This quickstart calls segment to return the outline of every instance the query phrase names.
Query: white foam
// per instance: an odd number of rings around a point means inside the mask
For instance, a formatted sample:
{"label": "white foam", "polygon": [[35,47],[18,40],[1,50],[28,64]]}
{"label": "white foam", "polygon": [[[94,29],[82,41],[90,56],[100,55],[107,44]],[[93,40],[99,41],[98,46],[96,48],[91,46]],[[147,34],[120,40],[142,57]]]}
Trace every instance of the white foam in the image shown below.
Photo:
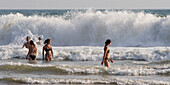
{"label": "white foam", "polygon": [[169,85],[170,83],[170,82],[163,81],[147,80],[137,79],[139,80],[124,79],[123,78],[119,79],[118,78],[114,79],[107,79],[109,80],[105,79],[53,79],[37,78],[12,78],[15,80],[20,80],[27,83],[32,84],[133,84],[144,85],[148,84],[146,85],[150,84],[148,85],[153,84],[158,84],[156,85],[161,84]]}
{"label": "white foam", "polygon": [[109,38],[112,40],[112,46],[165,46],[170,45],[169,37],[170,20],[170,16],[164,17],[158,17],[152,14],[141,12],[133,13],[135,12],[125,11],[105,11],[103,12],[99,11],[95,11],[90,9],[84,12],[76,11],[69,12],[61,16],[41,16],[35,15],[29,16],[25,16],[22,14],[18,13],[14,14],[2,15],[0,17],[0,45],[7,45],[9,44],[20,45],[24,43],[26,36],[30,36],[34,41],[37,41],[37,36],[43,36],[45,40],[47,38],[51,38],[52,40],[52,45],[68,45],[72,46],[83,45],[89,46],[90,45],[96,45],[103,46],[106,39]]}
{"label": "white foam", "polygon": [[[112,59],[123,59],[127,60],[129,59],[144,60],[148,62],[148,63],[153,62],[157,62],[170,60],[170,48],[168,47],[149,47],[145,48],[141,47],[110,47],[109,49],[111,50],[110,54]],[[101,61],[103,57],[103,47],[99,47],[85,46],[74,46],[72,47],[53,47],[54,54],[55,60],[65,60],[82,61]],[[21,58],[25,58],[27,54],[28,50],[29,49],[23,48],[25,49],[20,48],[23,46],[10,45],[6,45],[8,46],[0,46],[0,59],[8,59],[17,57]],[[38,50],[37,57],[38,59],[42,59],[42,46],[38,46]]]}

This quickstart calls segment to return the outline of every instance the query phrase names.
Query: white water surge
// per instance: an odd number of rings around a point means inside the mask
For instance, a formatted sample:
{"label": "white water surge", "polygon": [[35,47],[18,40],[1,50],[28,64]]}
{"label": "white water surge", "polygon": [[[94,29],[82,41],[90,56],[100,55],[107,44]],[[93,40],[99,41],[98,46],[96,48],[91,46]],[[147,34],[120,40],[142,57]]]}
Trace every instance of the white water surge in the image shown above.
{"label": "white water surge", "polygon": [[[145,48],[141,47],[111,47],[109,48],[111,52],[110,53],[111,56],[110,57],[115,60],[115,59],[122,60],[143,60],[149,62],[155,62],[166,61],[170,60],[170,48],[168,47],[149,47]],[[53,47],[54,54],[55,60],[61,60],[78,61],[101,61],[103,57],[103,47],[85,46],[77,46],[79,47],[73,46],[69,46],[71,47]],[[25,58],[27,54],[28,50],[29,49],[23,48],[25,49],[20,48],[23,46],[6,45],[8,46],[0,46],[0,59],[4,59],[19,58]],[[37,60],[38,59],[42,59],[42,46],[38,46]],[[138,64],[138,63],[140,64],[139,62],[135,62]],[[145,63],[144,61],[143,63]]]}
{"label": "white water surge", "polygon": [[94,46],[98,45],[99,46],[103,46],[106,39],[109,38],[112,40],[112,46],[169,46],[170,44],[170,28],[170,16],[164,17],[158,17],[152,14],[141,12],[133,13],[135,12],[125,11],[103,11],[105,12],[98,11],[94,11],[90,9],[84,12],[78,11],[72,11],[65,14],[61,16],[41,16],[35,15],[29,16],[25,16],[22,14],[18,13],[14,14],[2,15],[0,17],[0,45],[9,45],[7,44],[22,45],[25,40],[26,36],[30,36],[33,40],[37,41],[37,36],[43,36],[44,40],[48,38],[52,39],[52,45],[68,45],[73,46],[84,45],[89,46],[93,45]]}

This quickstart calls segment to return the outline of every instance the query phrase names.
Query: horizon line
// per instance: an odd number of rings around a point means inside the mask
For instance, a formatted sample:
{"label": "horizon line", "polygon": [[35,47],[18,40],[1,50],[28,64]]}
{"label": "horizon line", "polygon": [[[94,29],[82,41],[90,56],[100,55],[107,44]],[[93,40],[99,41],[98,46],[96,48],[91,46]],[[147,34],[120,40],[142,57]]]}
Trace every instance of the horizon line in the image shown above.
{"label": "horizon line", "polygon": [[55,10],[60,9],[71,10],[75,9],[75,10],[79,9],[77,10],[81,9],[79,10],[86,9],[113,9],[117,10],[115,9],[127,10],[131,10],[136,9],[140,10],[147,9],[163,9],[161,10],[166,9],[164,10],[169,9],[170,9],[170,8],[0,8],[0,10],[4,9],[9,10],[23,10],[21,9],[26,10],[31,10],[29,9],[33,10],[31,9],[42,10]]}

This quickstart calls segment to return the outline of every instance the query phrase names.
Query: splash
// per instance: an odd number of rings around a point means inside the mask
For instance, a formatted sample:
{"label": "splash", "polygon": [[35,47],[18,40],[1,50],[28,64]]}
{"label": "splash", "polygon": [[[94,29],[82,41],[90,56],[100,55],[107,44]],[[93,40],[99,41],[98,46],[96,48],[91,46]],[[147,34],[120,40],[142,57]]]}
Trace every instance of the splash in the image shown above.
{"label": "splash", "polygon": [[8,44],[21,45],[25,40],[26,36],[30,36],[34,41],[36,41],[38,36],[43,36],[44,40],[48,38],[52,39],[52,45],[69,46],[103,46],[106,39],[109,38],[112,40],[112,46],[169,46],[170,44],[170,39],[169,41],[170,36],[169,31],[170,33],[170,16],[164,17],[159,17],[152,14],[142,12],[120,11],[97,11],[89,9],[90,10],[84,11],[86,12],[78,11],[71,11],[64,14],[65,15],[57,16],[52,15],[50,16],[45,16],[35,15],[25,16],[22,14],[18,13],[14,14],[2,15],[0,17],[0,45],[10,45]]}

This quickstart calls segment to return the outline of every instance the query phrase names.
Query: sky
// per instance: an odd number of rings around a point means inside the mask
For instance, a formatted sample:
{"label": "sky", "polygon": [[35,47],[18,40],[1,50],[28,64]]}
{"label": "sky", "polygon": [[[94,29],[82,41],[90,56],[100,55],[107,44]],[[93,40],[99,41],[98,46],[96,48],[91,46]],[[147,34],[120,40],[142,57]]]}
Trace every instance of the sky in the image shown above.
{"label": "sky", "polygon": [[0,0],[0,9],[85,9],[89,8],[98,9],[170,9],[170,0]]}

